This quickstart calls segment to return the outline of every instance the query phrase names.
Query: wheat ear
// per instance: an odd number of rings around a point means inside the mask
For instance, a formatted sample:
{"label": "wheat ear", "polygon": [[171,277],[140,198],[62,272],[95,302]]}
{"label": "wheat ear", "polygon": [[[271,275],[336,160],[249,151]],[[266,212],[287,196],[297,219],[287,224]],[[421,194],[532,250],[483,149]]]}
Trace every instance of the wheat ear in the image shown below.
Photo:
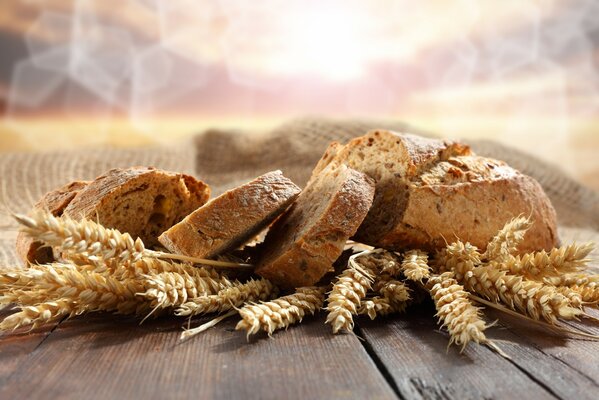
{"label": "wheat ear", "polygon": [[325,287],[302,287],[297,289],[295,293],[266,302],[245,304],[239,311],[239,314],[242,318],[236,326],[236,330],[245,330],[248,336],[255,334],[262,330],[271,336],[275,330],[286,328],[291,325],[302,322],[303,317],[307,314],[312,315],[322,307],[324,302]]}
{"label": "wheat ear", "polygon": [[245,302],[254,301],[267,300],[273,296],[277,290],[275,286],[269,281],[265,279],[256,280],[251,280],[243,284],[239,283],[218,292],[218,294],[199,297],[194,298],[187,302],[182,304],[174,313],[179,316],[187,316],[205,313],[220,312],[228,311],[233,308],[242,306]]}
{"label": "wheat ear", "polygon": [[427,281],[426,285],[435,304],[437,312],[437,316],[441,324],[446,327],[451,337],[450,344],[454,343],[464,349],[469,342],[486,343],[487,339],[484,333],[487,326],[480,316],[480,309],[472,304],[468,298],[468,294],[460,284],[454,279],[451,271],[443,274],[431,276]]}
{"label": "wheat ear", "polygon": [[424,279],[429,277],[430,273],[430,268],[428,264],[428,253],[418,250],[411,250],[405,253],[404,258],[401,263],[401,268],[403,273],[407,279],[417,282],[420,282]]}
{"label": "wheat ear", "polygon": [[357,315],[362,300],[371,288],[376,272],[367,266],[362,266],[355,260],[359,257],[362,257],[372,253],[371,251],[365,251],[349,257],[348,268],[343,271],[338,277],[334,284],[332,289],[328,296],[326,309],[328,313],[327,318],[325,323],[331,323],[333,332],[337,334],[340,330],[353,331],[353,315]]}
{"label": "wheat ear", "polygon": [[36,305],[22,307],[20,311],[10,315],[3,320],[0,324],[0,331],[13,330],[23,326],[31,326],[32,330],[44,324],[60,320],[66,316],[76,315],[82,311],[76,311],[76,305],[72,300],[59,299],[55,301],[44,302]]}
{"label": "wheat ear", "polygon": [[119,265],[135,262],[145,257],[173,259],[218,267],[254,268],[252,265],[220,261],[202,259],[180,255],[172,254],[146,249],[142,240],[138,238],[134,240],[128,233],[122,233],[115,229],[106,228],[96,222],[86,219],[77,221],[66,216],[56,217],[45,211],[37,210],[30,216],[16,214],[14,217],[22,226],[21,230],[32,238],[55,248],[62,253],[66,253],[68,258],[76,256],[93,264],[105,264],[110,265],[114,264]]}
{"label": "wheat ear", "polygon": [[143,276],[144,286],[148,289],[139,295],[145,298],[151,302],[153,308],[163,308],[179,306],[196,297],[216,294],[221,290],[233,286],[230,281],[213,270],[208,270],[204,268],[191,268],[191,270],[185,271],[152,273]]}
{"label": "wheat ear", "polygon": [[69,300],[77,304],[76,312],[99,311],[114,311],[124,314],[140,314],[149,309],[149,302],[145,302],[136,297],[136,293],[144,291],[143,282],[134,279],[120,280],[102,274],[81,272],[71,267],[59,264],[45,265],[43,270],[39,271],[31,285],[20,289],[14,289],[2,295],[2,301],[11,301],[23,305],[33,305],[39,303],[56,301],[60,299]]}
{"label": "wheat ear", "polygon": [[522,242],[527,231],[532,225],[529,218],[517,217],[508,222],[504,226],[492,239],[489,243],[483,257],[488,260],[492,260],[501,261],[516,253],[518,245]]}
{"label": "wheat ear", "polygon": [[495,302],[501,302],[508,307],[536,319],[542,318],[551,323],[555,324],[558,318],[569,319],[574,319],[583,313],[581,309],[573,304],[570,299],[557,291],[555,287],[546,285],[536,281],[526,280],[521,276],[509,274],[505,271],[498,269],[492,265],[485,266],[481,265],[480,254],[475,246],[459,241],[447,246],[446,253],[446,266],[441,268],[454,273],[456,280],[463,285],[465,289]]}
{"label": "wheat ear", "polygon": [[493,265],[510,273],[516,275],[521,275],[528,279],[537,280],[542,280],[547,277],[558,276],[568,273],[576,273],[585,268],[588,261],[587,257],[594,248],[593,243],[586,243],[581,245],[573,244],[552,249],[549,253],[543,251],[532,253],[528,253],[518,257],[510,256],[500,262],[493,262]]}
{"label": "wheat ear", "polygon": [[599,287],[599,274],[591,273],[580,272],[576,273],[563,274],[558,276],[548,277],[543,278],[543,282],[556,286],[568,286],[572,287],[575,286],[580,287],[582,286]]}
{"label": "wheat ear", "polygon": [[410,303],[410,299],[404,302],[392,301],[388,298],[381,296],[375,296],[363,300],[358,310],[358,315],[368,315],[373,321],[378,316],[384,316],[396,313],[404,313]]}

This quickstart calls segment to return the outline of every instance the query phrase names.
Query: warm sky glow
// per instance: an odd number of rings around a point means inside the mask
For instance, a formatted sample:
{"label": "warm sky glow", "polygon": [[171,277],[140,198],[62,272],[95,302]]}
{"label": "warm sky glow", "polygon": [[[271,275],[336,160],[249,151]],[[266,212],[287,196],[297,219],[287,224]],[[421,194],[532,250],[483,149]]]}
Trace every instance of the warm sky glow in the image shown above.
{"label": "warm sky glow", "polygon": [[0,127],[0,148],[61,147],[65,144],[138,143],[193,133],[211,126],[259,129],[297,116],[312,115],[400,119],[451,136],[498,137],[505,142],[539,143],[538,148],[559,146],[571,138],[599,135],[599,3],[595,0],[424,0],[326,1],[158,0],[3,0],[0,10],[0,109],[6,112]]}

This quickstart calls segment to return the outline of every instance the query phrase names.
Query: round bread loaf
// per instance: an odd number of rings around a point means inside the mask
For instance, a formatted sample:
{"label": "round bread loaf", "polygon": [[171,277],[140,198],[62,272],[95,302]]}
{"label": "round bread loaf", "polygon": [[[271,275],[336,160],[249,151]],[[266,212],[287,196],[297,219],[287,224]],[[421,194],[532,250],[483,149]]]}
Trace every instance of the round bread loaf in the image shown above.
{"label": "round bread loaf", "polygon": [[456,238],[469,242],[484,250],[488,242],[506,222],[520,215],[530,217],[533,223],[519,249],[520,252],[548,250],[557,245],[556,214],[547,196],[537,182],[500,161],[477,156],[465,145],[454,142],[423,138],[413,135],[380,130],[374,130],[342,147],[338,144],[331,145],[317,166],[311,179],[315,178],[326,165],[343,163],[372,177],[376,183],[376,191],[373,205],[355,236],[356,240],[373,246],[394,250],[417,248],[429,250],[441,248]]}

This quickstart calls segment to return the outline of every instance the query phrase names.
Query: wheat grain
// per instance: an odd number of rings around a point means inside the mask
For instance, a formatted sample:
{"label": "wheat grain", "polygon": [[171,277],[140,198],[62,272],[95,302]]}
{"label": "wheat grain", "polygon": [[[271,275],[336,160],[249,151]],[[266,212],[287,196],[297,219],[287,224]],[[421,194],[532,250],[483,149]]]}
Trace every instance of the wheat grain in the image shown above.
{"label": "wheat grain", "polygon": [[258,333],[261,329],[271,336],[275,330],[281,329],[300,322],[306,314],[314,315],[316,311],[320,310],[324,302],[325,287],[303,287],[297,289],[295,293],[267,302],[262,302],[258,304],[253,303],[247,304],[239,310],[239,314],[242,318],[236,326],[236,330],[243,330],[247,331],[247,336]]}
{"label": "wheat grain", "polygon": [[450,344],[454,343],[464,349],[469,342],[486,343],[487,339],[484,333],[487,326],[480,316],[480,309],[472,304],[468,298],[468,294],[464,289],[453,277],[452,272],[447,272],[443,274],[432,276],[427,281],[426,285],[435,304],[437,315],[441,324],[446,327],[451,337]]}
{"label": "wheat grain", "polygon": [[358,310],[361,304],[361,300],[366,296],[367,291],[371,289],[376,271],[367,265],[361,265],[355,260],[359,257],[370,255],[370,250],[351,256],[348,262],[348,268],[343,271],[338,277],[334,284],[332,289],[328,296],[326,309],[328,313],[325,323],[330,323],[332,327],[333,333],[337,333],[341,330],[349,331],[353,330],[353,315],[357,315]]}
{"label": "wheat grain", "polygon": [[277,289],[271,282],[265,279],[251,280],[243,284],[239,283],[233,286],[224,289],[218,292],[218,294],[194,298],[187,302],[182,304],[175,312],[176,315],[181,316],[195,315],[205,313],[220,312],[227,311],[234,307],[240,307],[246,302],[263,300],[267,300],[275,294]]}
{"label": "wheat grain", "polygon": [[407,279],[417,282],[421,282],[423,278],[428,278],[430,274],[430,268],[428,264],[428,253],[418,250],[411,250],[405,253],[404,258],[401,263],[401,268],[403,273]]}
{"label": "wheat grain", "polygon": [[522,276],[510,274],[491,265],[484,266],[480,265],[480,254],[475,246],[459,241],[447,246],[447,265],[443,268],[453,273],[456,280],[468,290],[478,294],[494,302],[501,302],[508,307],[521,312],[535,319],[542,318],[551,323],[556,323],[558,318],[573,319],[582,314],[582,310],[568,298],[557,291],[555,287],[538,282],[524,279]]}
{"label": "wheat grain", "polygon": [[488,260],[493,260],[500,261],[505,259],[512,255],[516,254],[518,245],[522,242],[527,231],[532,225],[529,218],[517,217],[508,222],[504,226],[490,241],[484,254],[484,258]]}
{"label": "wheat grain", "polygon": [[548,277],[543,277],[543,282],[556,286],[589,286],[594,287],[599,286],[599,274],[591,273],[580,272],[576,273],[563,274],[558,276]]}

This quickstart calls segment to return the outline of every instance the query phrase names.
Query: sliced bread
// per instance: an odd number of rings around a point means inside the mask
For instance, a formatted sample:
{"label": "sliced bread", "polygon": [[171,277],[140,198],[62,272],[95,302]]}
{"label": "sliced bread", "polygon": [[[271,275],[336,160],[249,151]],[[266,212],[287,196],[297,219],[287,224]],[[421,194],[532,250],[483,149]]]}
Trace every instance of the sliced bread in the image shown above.
{"label": "sliced bread", "polygon": [[174,253],[203,258],[208,258],[236,248],[244,244],[263,230],[293,202],[300,192],[300,188],[284,176],[281,171],[271,171],[243,185],[228,191],[212,200],[186,217],[179,223],[169,229],[159,237],[159,241],[168,249]]}
{"label": "sliced bread", "polygon": [[323,164],[345,164],[372,177],[376,182],[376,193],[372,208],[356,234],[356,240],[374,246],[396,251],[408,247],[432,250],[444,246],[447,240],[459,238],[483,249],[496,232],[510,219],[519,215],[530,216],[533,223],[519,251],[549,250],[557,244],[556,214],[549,200],[538,183],[500,161],[477,156],[465,145],[454,142],[423,138],[418,136],[381,130],[374,130],[361,137],[352,140],[345,146],[332,145],[318,164],[316,175]]}
{"label": "sliced bread", "polygon": [[118,229],[123,232],[127,232],[135,238],[140,237],[149,248],[158,244],[157,236],[181,220],[208,200],[210,193],[208,185],[188,175],[165,171],[151,167],[135,167],[125,169],[113,169],[94,180],[76,195],[64,210],[64,214],[75,219],[87,218],[99,221],[104,226]]}
{"label": "sliced bread", "polygon": [[[64,210],[77,194],[89,184],[89,181],[75,181],[47,193],[34,205],[34,209],[44,210],[55,216],[61,216]],[[43,243],[34,240],[23,232],[19,232],[16,241],[16,251],[20,258],[26,263],[36,263],[41,264],[51,262],[54,260],[52,248],[43,246]]]}
{"label": "sliced bread", "polygon": [[332,268],[333,262],[339,257],[347,240],[354,234],[368,212],[374,196],[374,181],[364,174],[347,167],[343,164],[325,166],[321,172],[312,179],[288,211],[275,221],[268,233],[262,246],[263,252],[257,261],[257,273],[284,288],[314,285]]}

